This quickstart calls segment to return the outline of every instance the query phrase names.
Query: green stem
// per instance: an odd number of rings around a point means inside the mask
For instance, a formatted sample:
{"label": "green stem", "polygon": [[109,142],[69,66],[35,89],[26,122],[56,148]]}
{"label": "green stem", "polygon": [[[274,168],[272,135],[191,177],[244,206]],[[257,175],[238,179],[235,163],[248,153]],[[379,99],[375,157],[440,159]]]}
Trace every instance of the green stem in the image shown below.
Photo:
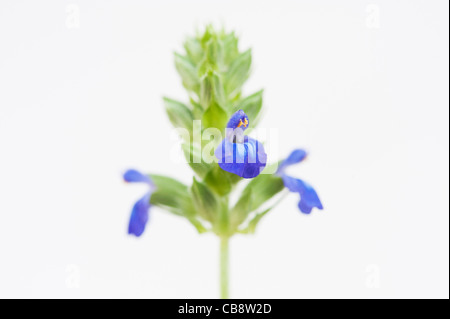
{"label": "green stem", "polygon": [[221,237],[220,240],[220,276],[221,294],[221,298],[224,299],[228,299],[229,297],[229,285],[228,287],[229,279],[229,274],[228,270],[229,262],[229,238],[227,237]]}

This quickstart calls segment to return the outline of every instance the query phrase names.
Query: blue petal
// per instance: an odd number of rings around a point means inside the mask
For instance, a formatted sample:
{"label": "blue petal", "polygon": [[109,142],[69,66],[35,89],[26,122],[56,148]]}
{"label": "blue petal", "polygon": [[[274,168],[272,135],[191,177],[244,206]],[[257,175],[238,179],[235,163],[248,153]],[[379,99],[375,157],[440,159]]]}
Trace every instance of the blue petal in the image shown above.
{"label": "blue petal", "polygon": [[152,185],[151,179],[146,175],[145,175],[138,171],[133,169],[128,169],[123,175],[124,180],[127,182],[143,182]]}
{"label": "blue petal", "polygon": [[246,136],[244,145],[248,146],[247,147],[247,165],[244,171],[244,178],[252,178],[258,176],[262,171],[265,167],[267,162],[267,155],[265,152],[263,144],[255,139]]}
{"label": "blue petal", "polygon": [[215,155],[219,161],[218,162],[220,167],[224,170],[244,178],[253,178],[259,175],[266,165],[267,159],[267,155],[262,144],[256,140],[246,136],[244,142],[245,143],[232,143],[225,138],[215,151]]}
{"label": "blue petal", "polygon": [[[243,110],[239,110],[233,114],[230,119],[227,125],[227,128],[235,129],[239,127],[240,128],[243,130],[244,130],[248,127],[249,121],[248,117]],[[244,125],[240,125],[241,121],[243,123],[248,123]]]}
{"label": "blue petal", "polygon": [[133,207],[129,223],[128,232],[130,234],[132,234],[138,237],[141,236],[145,229],[146,224],[149,218],[150,200],[151,193],[149,191],[147,194],[135,203],[134,207]]}
{"label": "blue petal", "polygon": [[323,209],[323,206],[316,192],[312,186],[300,179],[294,178],[284,174],[283,173],[282,177],[285,187],[289,189],[289,191],[299,193],[301,199],[298,205],[299,209],[304,213],[307,214],[311,213],[313,207],[315,207],[319,209]]}
{"label": "blue petal", "polygon": [[278,172],[281,173],[289,166],[300,162],[304,160],[306,158],[307,154],[308,153],[304,150],[300,149],[295,149],[288,157],[288,158],[283,161],[280,165],[278,169]]}
{"label": "blue petal", "polygon": [[138,237],[144,232],[146,224],[149,218],[150,200],[154,187],[153,183],[149,176],[145,175],[134,169],[130,169],[124,173],[123,177],[126,182],[142,182],[148,184],[149,188],[148,192],[140,199],[134,204],[131,214],[129,223],[128,232],[130,234],[132,234]]}

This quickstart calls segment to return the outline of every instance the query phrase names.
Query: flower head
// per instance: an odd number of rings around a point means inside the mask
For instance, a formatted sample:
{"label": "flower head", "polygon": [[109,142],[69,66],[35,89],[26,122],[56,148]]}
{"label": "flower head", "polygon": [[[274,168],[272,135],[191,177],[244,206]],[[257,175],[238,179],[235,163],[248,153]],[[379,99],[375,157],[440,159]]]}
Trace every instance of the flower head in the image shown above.
{"label": "flower head", "polygon": [[243,131],[249,126],[249,120],[247,115],[241,110],[239,110],[231,117],[227,125],[226,137],[215,151],[215,156],[217,157],[219,166],[224,170],[244,178],[253,178],[259,175],[266,165],[267,155],[262,144],[258,141],[243,134]]}
{"label": "flower head", "polygon": [[130,234],[132,234],[138,237],[141,236],[145,229],[146,224],[149,218],[149,210],[151,206],[150,201],[151,195],[154,189],[154,185],[149,176],[143,174],[136,170],[130,169],[124,173],[123,178],[126,182],[139,182],[146,183],[149,187],[148,192],[140,199],[134,204],[131,214],[129,223],[128,232]]}
{"label": "flower head", "polygon": [[289,191],[297,193],[300,195],[300,200],[298,206],[301,212],[307,214],[311,213],[312,209],[315,207],[322,210],[323,206],[316,192],[312,186],[300,179],[289,176],[285,173],[286,168],[291,165],[298,163],[302,161],[307,157],[307,153],[303,150],[297,149],[290,154],[287,159],[282,162],[279,167],[277,173],[282,179],[285,186]]}

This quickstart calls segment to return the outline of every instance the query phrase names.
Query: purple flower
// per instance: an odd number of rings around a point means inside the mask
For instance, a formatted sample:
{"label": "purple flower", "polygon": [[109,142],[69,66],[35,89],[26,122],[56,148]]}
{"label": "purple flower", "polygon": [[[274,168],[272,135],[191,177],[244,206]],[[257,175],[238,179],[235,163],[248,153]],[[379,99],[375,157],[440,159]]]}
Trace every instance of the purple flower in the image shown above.
{"label": "purple flower", "polygon": [[148,192],[140,199],[134,204],[131,214],[129,223],[128,232],[130,234],[132,234],[138,237],[141,236],[145,229],[146,224],[149,218],[149,210],[151,206],[150,201],[151,195],[155,187],[152,181],[148,176],[143,174],[136,170],[130,169],[124,173],[123,177],[126,182],[137,182],[146,183],[149,187]]}
{"label": "purple flower", "polygon": [[215,151],[215,156],[217,157],[219,166],[224,170],[244,178],[253,178],[259,175],[266,165],[267,157],[262,144],[258,141],[243,134],[244,130],[248,127],[249,123],[248,116],[241,110],[239,110],[231,117],[227,125],[226,136]]}
{"label": "purple flower", "polygon": [[285,186],[289,191],[300,194],[300,200],[298,206],[301,212],[306,214],[310,214],[313,208],[315,207],[321,210],[324,208],[316,192],[312,186],[300,179],[289,176],[285,173],[286,168],[292,165],[300,162],[304,160],[307,155],[306,151],[299,149],[292,151],[288,158],[281,163],[276,174],[280,176],[283,180]]}

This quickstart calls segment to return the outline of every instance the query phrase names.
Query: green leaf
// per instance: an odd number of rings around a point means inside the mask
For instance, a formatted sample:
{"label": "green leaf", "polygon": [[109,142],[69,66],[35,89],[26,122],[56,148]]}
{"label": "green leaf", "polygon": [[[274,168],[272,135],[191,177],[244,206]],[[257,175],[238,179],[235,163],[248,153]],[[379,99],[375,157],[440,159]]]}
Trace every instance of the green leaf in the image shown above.
{"label": "green leaf", "polygon": [[200,119],[200,121],[203,115],[204,111],[204,110],[201,105],[191,98],[190,101],[190,102],[193,107],[193,115],[194,119]]}
{"label": "green leaf", "polygon": [[205,184],[198,182],[194,177],[192,186],[191,191],[195,208],[200,216],[213,224],[217,217],[219,213],[220,205],[218,200]]}
{"label": "green leaf", "polygon": [[195,210],[192,210],[193,206],[189,191],[187,186],[180,182],[172,178],[160,175],[151,174],[150,177],[156,187],[154,192],[153,192],[150,200],[151,204],[165,208],[171,208],[174,213],[181,215],[190,215],[195,214]]}
{"label": "green leaf", "polygon": [[199,102],[202,107],[204,110],[208,109],[213,99],[213,84],[210,77],[208,75],[204,75],[201,80],[200,87]]}
{"label": "green leaf", "polygon": [[253,192],[251,188],[246,188],[243,192],[241,196],[235,205],[232,209],[230,215],[231,217],[231,221],[232,229],[237,229],[237,228],[241,223],[245,221],[247,217],[250,213],[252,208],[252,196]]}
{"label": "green leaf", "polygon": [[[281,196],[279,199],[268,208],[263,211],[256,214],[249,221],[244,229],[238,230],[239,233],[247,234],[251,234],[255,232],[257,226],[262,218],[270,211],[279,204],[284,197],[285,196]],[[285,192],[285,195],[289,193]]]}
{"label": "green leaf", "polygon": [[[251,203],[249,213],[256,210],[258,208],[264,203],[270,199],[284,188],[283,182],[281,178],[275,175],[261,174],[255,178],[251,180],[242,193],[241,198],[248,196],[248,193],[251,189]],[[241,200],[240,198],[238,202]]]}
{"label": "green leaf", "polygon": [[203,128],[216,128],[222,132],[223,132],[227,123],[228,119],[228,115],[217,103],[213,102],[205,112],[202,118],[202,122]]}
{"label": "green leaf", "polygon": [[232,188],[232,184],[229,178],[230,173],[225,171],[220,168],[218,164],[214,164],[214,167],[209,171],[204,180],[205,183],[214,191],[221,196],[225,196],[225,195],[229,194]]}
{"label": "green leaf", "polygon": [[195,227],[199,234],[204,233],[208,231],[198,219],[194,218],[187,218],[190,223]]}
{"label": "green leaf", "polygon": [[[257,210],[261,205],[270,199],[276,194],[283,190],[284,186],[281,179],[277,176],[273,175],[259,175],[262,176],[267,176],[262,178],[258,182],[251,183],[245,188],[239,200],[232,211],[233,223],[234,231],[239,228],[239,225],[243,223],[253,211]],[[280,203],[284,196],[280,196],[278,200],[265,210],[254,215],[247,224],[245,228],[237,231],[240,233],[254,233],[257,225],[264,216],[271,210]],[[272,183],[271,187],[264,183]]]}
{"label": "green leaf", "polygon": [[215,32],[213,27],[211,25],[207,25],[205,29],[205,31],[203,35],[200,40],[203,47],[206,47],[207,44],[214,35]]}
{"label": "green leaf", "polygon": [[204,162],[203,160],[199,163],[194,163],[194,158],[196,158],[201,159],[201,151],[197,146],[186,144],[182,144],[183,153],[184,153],[186,160],[191,168],[192,168],[197,175],[203,179],[212,168],[213,163],[209,164]]}
{"label": "green leaf", "polygon": [[239,93],[243,84],[248,78],[251,64],[251,51],[250,49],[239,55],[237,59],[233,61],[226,75],[225,90],[227,93],[229,98],[232,99],[235,95]]}
{"label": "green leaf", "polygon": [[232,185],[236,184],[241,181],[244,180],[243,178],[235,174],[227,172],[228,173],[227,176],[228,176],[230,181],[232,184]]}
{"label": "green leaf", "polygon": [[204,54],[203,49],[199,40],[195,38],[189,38],[185,41],[184,46],[187,54],[189,58],[195,65],[199,64],[202,59]]}
{"label": "green leaf", "polygon": [[176,128],[184,128],[188,130],[192,135],[192,127],[194,118],[191,110],[187,106],[180,102],[171,99],[166,97],[163,98],[168,116],[172,124]]}
{"label": "green leaf", "polygon": [[246,228],[238,232],[246,234],[251,234],[255,233],[256,228],[260,221],[273,207],[270,207],[262,212],[255,215],[249,222]]}
{"label": "green leaf", "polygon": [[220,75],[218,73],[214,72],[213,72],[210,77],[211,77],[212,86],[213,90],[213,95],[214,99],[221,107],[225,108],[226,106],[226,97],[224,89],[223,82]]}
{"label": "green leaf", "polygon": [[151,196],[150,203],[176,215],[184,217],[194,226],[199,233],[203,233],[207,231],[200,221],[197,219],[197,215],[188,186],[172,178],[165,176],[152,174],[150,176],[156,187]]}
{"label": "green leaf", "polygon": [[222,64],[223,55],[222,48],[219,44],[216,37],[212,37],[206,45],[206,50],[205,48],[206,54],[206,58],[208,62],[209,65],[214,69],[218,68],[216,67]]}
{"label": "green leaf", "polygon": [[200,103],[205,110],[209,108],[212,103],[214,102],[218,103],[222,107],[226,107],[226,97],[222,80],[219,74],[213,71],[209,71],[201,78],[200,91]]}
{"label": "green leaf", "polygon": [[245,98],[238,103],[233,113],[240,109],[241,109],[246,113],[250,120],[250,124],[254,127],[257,123],[262,106],[262,98],[263,90],[261,90]]}
{"label": "green leaf", "polygon": [[182,79],[183,86],[188,90],[198,93],[200,85],[195,65],[187,58],[175,52],[175,65],[178,72]]}
{"label": "green leaf", "polygon": [[224,64],[229,65],[232,61],[236,59],[239,53],[238,50],[238,40],[234,33],[230,33],[225,36],[222,40],[222,44],[224,55]]}

